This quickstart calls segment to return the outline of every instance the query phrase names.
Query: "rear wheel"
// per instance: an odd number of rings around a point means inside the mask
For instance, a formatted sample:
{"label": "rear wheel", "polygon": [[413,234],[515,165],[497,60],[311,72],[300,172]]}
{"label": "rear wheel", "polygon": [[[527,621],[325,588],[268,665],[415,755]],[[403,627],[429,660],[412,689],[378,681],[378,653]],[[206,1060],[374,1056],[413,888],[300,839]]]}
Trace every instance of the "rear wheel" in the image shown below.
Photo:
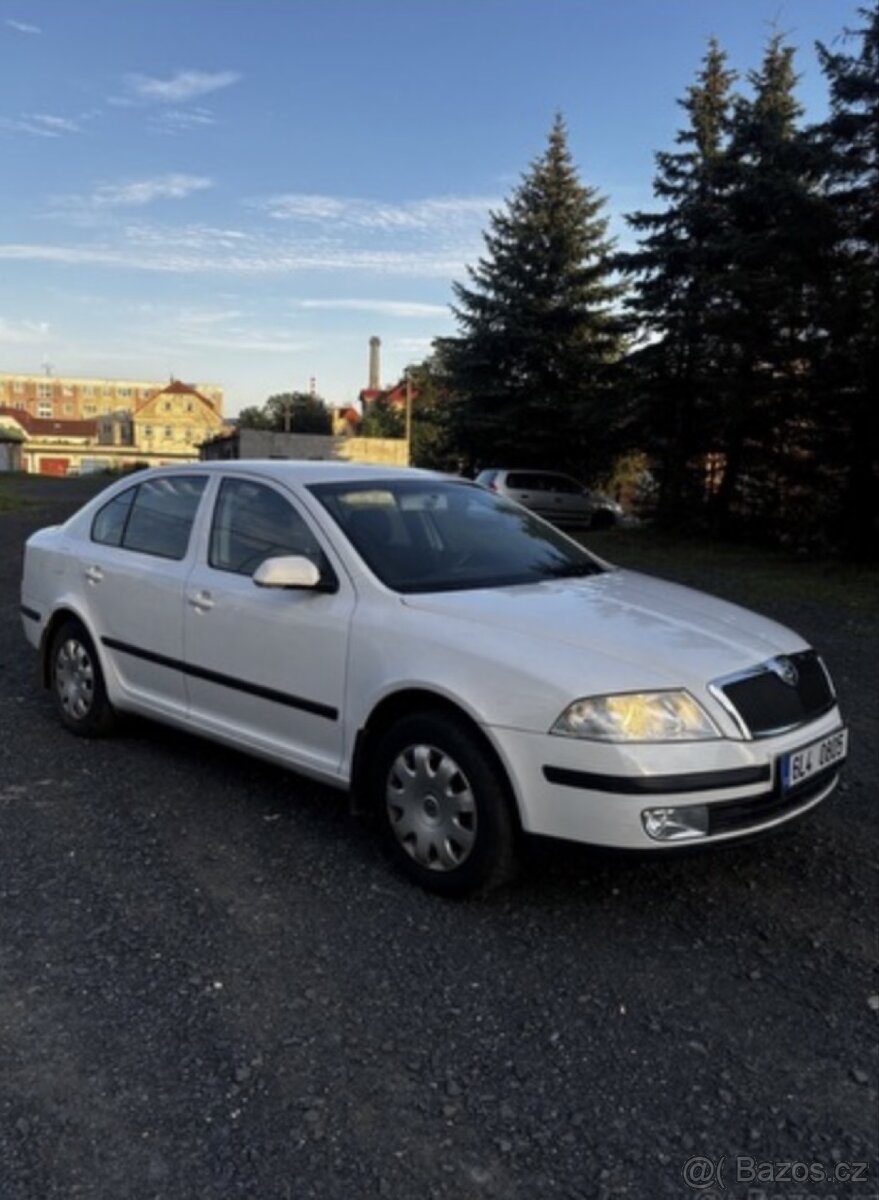
{"label": "rear wheel", "polygon": [[373,761],[372,787],[389,852],[398,866],[411,878],[428,889],[451,897],[494,889],[513,875],[515,866],[516,827],[506,785],[495,760],[463,722],[443,713],[413,715],[397,721],[382,737]]}
{"label": "rear wheel", "polygon": [[61,624],[53,637],[50,652],[50,681],[57,712],[65,727],[80,736],[93,737],[109,733],[117,724],[116,715],[108,700],[101,668],[92,640],[80,622],[70,617]]}

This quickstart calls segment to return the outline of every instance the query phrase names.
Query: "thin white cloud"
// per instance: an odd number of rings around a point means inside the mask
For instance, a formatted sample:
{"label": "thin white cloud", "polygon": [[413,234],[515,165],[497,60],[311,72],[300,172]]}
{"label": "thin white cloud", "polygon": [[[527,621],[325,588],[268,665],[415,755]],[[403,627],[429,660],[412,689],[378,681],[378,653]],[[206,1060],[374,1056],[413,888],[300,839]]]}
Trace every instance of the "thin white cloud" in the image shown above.
{"label": "thin white cloud", "polygon": [[74,119],[51,114],[37,113],[25,113],[16,118],[8,118],[0,117],[0,130],[46,138],[58,138],[68,134],[81,133],[81,127],[78,121]]}
{"label": "thin white cloud", "polygon": [[143,319],[139,323],[140,332],[146,341],[165,346],[172,345],[193,349],[200,349],[271,354],[291,354],[300,352],[314,345],[313,340],[301,340],[288,328],[264,327],[254,325],[248,313],[240,309],[180,307],[147,303],[138,308]]}
{"label": "thin white cloud", "polygon": [[0,343],[8,345],[29,344],[41,341],[49,332],[50,327],[47,322],[19,321],[8,321],[0,316]]}
{"label": "thin white cloud", "polygon": [[42,29],[34,24],[23,22],[13,19],[6,19],[5,25],[17,32],[28,35],[38,35],[42,33]]}
{"label": "thin white cloud", "polygon": [[216,124],[216,119],[214,115],[209,109],[202,107],[198,107],[190,109],[163,109],[155,112],[149,122],[149,127],[155,132],[171,136],[178,135],[205,128]]}
{"label": "thin white cloud", "polygon": [[[397,352],[406,356],[424,356],[432,350],[434,338],[429,337],[407,337],[387,339],[386,349]],[[443,309],[443,315],[447,320],[450,316],[449,309]]]}
{"label": "thin white cloud", "polygon": [[[287,276],[299,273],[353,272],[364,275],[456,279],[480,253],[487,201],[479,198],[440,198],[392,207],[361,201],[352,202],[332,197],[309,197],[297,209],[310,217],[303,222],[264,220],[242,228],[214,227],[199,223],[177,224],[141,221],[116,224],[113,215],[144,207],[152,200],[187,195],[211,184],[203,177],[178,175],[138,181],[106,182],[90,195],[57,198],[54,212],[86,228],[101,228],[102,233],[88,239],[64,239],[54,243],[10,244],[0,248],[0,257],[123,267],[156,272],[244,276]],[[332,299],[386,316],[434,318],[440,314],[403,301],[342,298]],[[328,221],[315,226],[310,216]]]}
{"label": "thin white cloud", "polygon": [[91,194],[58,196],[52,200],[52,211],[58,214],[69,214],[76,215],[106,210],[142,207],[159,200],[172,199],[184,199],[195,193],[213,187],[213,181],[206,177],[175,173],[150,178],[100,185]]}
{"label": "thin white cloud", "polygon": [[294,302],[295,306],[302,309],[366,312],[381,316],[404,318],[420,318],[444,316],[449,312],[447,306],[427,303],[403,301],[394,301],[375,299],[307,299]]}
{"label": "thin white cloud", "polygon": [[404,231],[428,231],[472,224],[476,221],[484,222],[490,209],[499,205],[494,197],[438,197],[398,204],[355,198],[344,198],[315,194],[288,193],[276,195],[250,202],[258,209],[275,220],[313,223],[366,230],[397,232]]}
{"label": "thin white cloud", "polygon": [[[88,265],[132,269],[163,273],[251,276],[280,276],[306,272],[331,272],[350,271],[387,276],[449,279],[461,273],[463,265],[472,255],[469,251],[452,254],[449,250],[420,252],[357,250],[331,246],[323,248],[310,242],[283,242],[272,239],[242,235],[194,229],[169,235],[128,229],[127,243],[77,245],[18,243],[0,244],[0,261],[38,261],[81,266]],[[236,245],[232,240],[236,236],[245,239]]]}
{"label": "thin white cloud", "polygon": [[181,104],[235,84],[242,78],[239,72],[230,70],[211,72],[196,70],[182,70],[168,78],[160,78],[139,74],[129,75],[125,80],[131,94],[143,102]]}
{"label": "thin white cloud", "polygon": [[182,326],[200,328],[216,326],[236,320],[245,314],[239,309],[215,310],[189,309],[183,309],[174,314],[174,321]]}
{"label": "thin white cloud", "polygon": [[39,114],[26,114],[26,119],[39,123],[47,129],[61,133],[76,133],[81,132],[81,127],[77,121],[73,119],[50,114]]}
{"label": "thin white cloud", "polygon": [[203,336],[182,334],[177,340],[179,344],[196,349],[207,349],[241,353],[298,354],[310,348],[311,343],[292,339],[283,333],[261,332],[257,331],[247,332],[243,331],[221,336]]}
{"label": "thin white cloud", "polygon": [[178,173],[174,173],[120,184],[109,184],[99,187],[91,196],[91,203],[97,207],[136,207],[146,205],[160,199],[183,199],[196,192],[211,188],[214,182],[209,178]]}

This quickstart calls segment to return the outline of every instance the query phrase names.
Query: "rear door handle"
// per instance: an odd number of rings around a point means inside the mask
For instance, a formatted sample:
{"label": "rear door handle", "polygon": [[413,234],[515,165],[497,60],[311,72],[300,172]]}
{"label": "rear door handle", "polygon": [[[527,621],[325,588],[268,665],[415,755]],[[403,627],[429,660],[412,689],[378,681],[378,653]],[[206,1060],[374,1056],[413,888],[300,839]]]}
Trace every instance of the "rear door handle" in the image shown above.
{"label": "rear door handle", "polygon": [[91,566],[84,571],[84,573],[87,580],[92,584],[99,582],[103,579],[103,572],[101,568],[97,566]]}
{"label": "rear door handle", "polygon": [[214,606],[214,600],[209,592],[202,590],[188,597],[188,602],[190,606],[201,612],[205,612],[211,610]]}

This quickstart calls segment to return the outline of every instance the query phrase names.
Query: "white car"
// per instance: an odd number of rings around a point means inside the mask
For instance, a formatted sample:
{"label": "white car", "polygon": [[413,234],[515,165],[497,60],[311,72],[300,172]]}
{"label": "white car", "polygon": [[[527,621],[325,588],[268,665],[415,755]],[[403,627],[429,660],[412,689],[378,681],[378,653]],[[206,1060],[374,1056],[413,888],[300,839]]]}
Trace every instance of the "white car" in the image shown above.
{"label": "white car", "polygon": [[420,884],[448,895],[486,889],[510,875],[521,831],[612,847],[661,852],[685,844],[721,843],[783,824],[819,804],[833,789],[848,746],[832,683],[820,657],[796,634],[765,618],[691,590],[609,565],[525,509],[472,483],[424,472],[340,464],[242,461],[147,470],[108,487],[61,526],[37,531],[26,544],[21,614],[64,726],[87,737],[109,731],[119,713],[138,713],[208,736],[351,791],[356,809],[376,814],[396,861]]}

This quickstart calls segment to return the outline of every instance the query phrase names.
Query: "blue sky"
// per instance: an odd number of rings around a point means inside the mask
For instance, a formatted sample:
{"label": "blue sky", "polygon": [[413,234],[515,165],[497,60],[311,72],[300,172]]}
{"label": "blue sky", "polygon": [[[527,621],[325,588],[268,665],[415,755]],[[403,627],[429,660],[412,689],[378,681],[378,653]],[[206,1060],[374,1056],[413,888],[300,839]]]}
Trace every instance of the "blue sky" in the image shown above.
{"label": "blue sky", "polygon": [[653,153],[670,147],[681,118],[676,102],[694,78],[710,35],[716,35],[742,74],[758,66],[766,38],[777,27],[799,48],[800,98],[811,118],[823,116],[827,93],[813,53],[815,39],[832,42],[857,21],[855,0],[0,0],[0,370],[39,372],[48,361],[56,373],[210,380],[225,385],[229,413],[278,391],[315,386],[330,403],[348,403],[366,383],[369,335],[381,336],[383,382],[428,353],[432,337],[452,332],[451,285],[480,254],[488,210],[501,204],[543,145],[555,111],[563,112],[582,179],[606,195],[614,233],[627,238],[622,213],[650,205]]}

